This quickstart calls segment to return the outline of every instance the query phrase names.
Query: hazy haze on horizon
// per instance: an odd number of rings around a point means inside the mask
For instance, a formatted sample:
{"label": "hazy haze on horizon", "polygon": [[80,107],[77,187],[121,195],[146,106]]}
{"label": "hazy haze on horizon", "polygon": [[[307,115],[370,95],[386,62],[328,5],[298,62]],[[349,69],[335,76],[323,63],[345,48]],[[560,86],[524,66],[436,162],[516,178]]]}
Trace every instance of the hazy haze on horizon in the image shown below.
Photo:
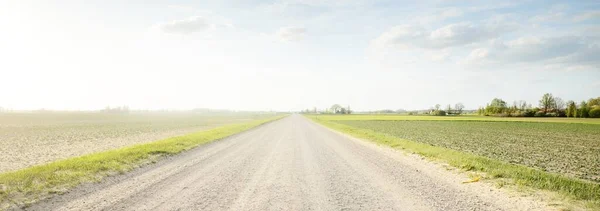
{"label": "hazy haze on horizon", "polygon": [[398,109],[425,109],[437,104],[445,105],[461,102],[469,109],[478,108],[497,96],[512,104],[513,100],[525,100],[535,106],[543,94],[549,92],[566,100],[582,101],[600,94],[600,1],[477,1],[443,0],[405,1],[381,0],[345,0],[323,1],[312,0],[246,1],[235,0],[177,1],[24,1],[0,0],[0,107],[19,109],[58,109],[91,110],[105,107],[126,105],[134,109],[171,109],[216,108],[240,110],[298,110],[316,107],[321,109],[336,103],[350,105],[353,110]]}

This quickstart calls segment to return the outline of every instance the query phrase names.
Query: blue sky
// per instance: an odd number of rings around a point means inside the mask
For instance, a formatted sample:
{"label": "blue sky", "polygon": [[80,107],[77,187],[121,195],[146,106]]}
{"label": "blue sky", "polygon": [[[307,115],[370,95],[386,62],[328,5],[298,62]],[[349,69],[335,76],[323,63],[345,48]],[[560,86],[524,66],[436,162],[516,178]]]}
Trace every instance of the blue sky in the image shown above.
{"label": "blue sky", "polygon": [[579,101],[600,95],[600,3],[596,1],[463,1],[456,0],[408,1],[346,0],[212,1],[0,1],[0,71],[0,107],[31,109],[98,109],[107,106],[128,105],[133,108],[148,109],[185,109],[201,107],[252,110],[297,110],[315,107],[324,108],[336,103],[348,105],[357,110],[394,109],[425,109],[437,104],[447,105],[462,102],[468,108],[478,108],[497,96],[507,101],[525,100],[535,105],[544,93],[549,92],[566,100]]}

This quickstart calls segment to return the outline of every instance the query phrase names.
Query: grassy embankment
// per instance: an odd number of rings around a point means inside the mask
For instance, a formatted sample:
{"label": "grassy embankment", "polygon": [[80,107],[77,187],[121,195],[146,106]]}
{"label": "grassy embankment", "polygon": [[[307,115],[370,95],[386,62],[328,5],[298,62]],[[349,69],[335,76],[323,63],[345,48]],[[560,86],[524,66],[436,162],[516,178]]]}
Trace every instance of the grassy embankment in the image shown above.
{"label": "grassy embankment", "polygon": [[[311,119],[323,125],[355,137],[371,141],[383,145],[417,154],[433,160],[440,161],[461,169],[483,173],[486,179],[497,180],[498,184],[515,184],[520,186],[556,192],[566,197],[570,200],[575,200],[581,202],[590,209],[600,209],[600,184],[598,183],[549,172],[519,164],[515,164],[500,160],[467,152],[472,150],[458,150],[441,147],[440,144],[423,142],[415,139],[411,140],[400,138],[398,134],[388,131],[376,130],[360,124],[347,124],[352,121],[357,122],[372,120],[387,120],[393,122],[392,120],[419,120],[442,121],[452,120],[475,121],[506,121],[582,123],[581,119],[551,118],[502,118],[480,117],[439,117],[417,116],[371,115],[339,115],[335,116],[321,115],[317,116],[306,115]],[[598,120],[583,119],[586,124],[600,124]],[[440,135],[443,131],[439,130],[430,130],[430,136]],[[520,150],[522,149],[498,148],[500,154],[507,150]],[[564,147],[556,145],[557,150]],[[462,133],[466,136],[470,133]],[[441,138],[447,137],[441,134]],[[395,131],[401,134],[402,131]]]}
{"label": "grassy embankment", "polygon": [[24,206],[47,197],[51,194],[64,192],[69,189],[86,182],[96,182],[107,176],[126,172],[142,165],[156,161],[162,157],[176,154],[193,148],[197,146],[227,137],[284,117],[280,116],[244,123],[233,124],[191,134],[123,148],[63,160],[10,172],[0,174],[0,210],[13,206]]}

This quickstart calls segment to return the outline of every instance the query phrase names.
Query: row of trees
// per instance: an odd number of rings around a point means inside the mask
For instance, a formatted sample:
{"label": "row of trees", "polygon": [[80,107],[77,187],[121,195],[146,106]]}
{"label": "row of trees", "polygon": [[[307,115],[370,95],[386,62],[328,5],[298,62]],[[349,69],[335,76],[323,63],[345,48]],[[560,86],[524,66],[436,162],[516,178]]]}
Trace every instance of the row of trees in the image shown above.
{"label": "row of trees", "polygon": [[351,114],[352,112],[350,108],[350,106],[345,107],[347,108],[340,106],[339,104],[335,104],[331,106],[330,110],[326,110],[326,113],[343,114]]}
{"label": "row of trees", "polygon": [[301,113],[312,114],[322,113],[329,114],[350,114],[353,112],[350,108],[350,106],[344,107],[338,104],[334,104],[329,108],[327,108],[319,112],[315,106],[313,109],[306,109],[301,111]]}
{"label": "row of trees", "polygon": [[587,101],[583,101],[578,105],[573,101],[569,101],[565,102],[564,100],[549,93],[545,93],[539,101],[539,106],[535,107],[524,101],[515,101],[511,106],[505,101],[499,98],[495,98],[488,104],[484,107],[478,109],[478,114],[488,116],[503,116],[508,117],[512,116],[517,117],[573,117],[586,118],[590,117],[595,118],[600,118],[600,97],[591,99]]}
{"label": "row of trees", "polygon": [[101,112],[108,113],[121,113],[121,114],[125,113],[125,114],[130,112],[129,106],[122,106],[110,108],[112,107],[108,106],[101,110]]}
{"label": "row of trees", "polygon": [[429,114],[432,115],[438,116],[455,115],[460,115],[462,114],[464,109],[464,105],[461,103],[456,103],[453,108],[452,105],[448,104],[444,111],[443,109],[442,111],[440,104],[436,104],[434,108],[430,109]]}
{"label": "row of trees", "polygon": [[580,102],[578,106],[574,101],[571,101],[567,102],[567,107],[565,111],[566,117],[588,118],[588,117],[593,118],[600,118],[600,97],[596,98],[591,98],[588,102],[584,101]]}

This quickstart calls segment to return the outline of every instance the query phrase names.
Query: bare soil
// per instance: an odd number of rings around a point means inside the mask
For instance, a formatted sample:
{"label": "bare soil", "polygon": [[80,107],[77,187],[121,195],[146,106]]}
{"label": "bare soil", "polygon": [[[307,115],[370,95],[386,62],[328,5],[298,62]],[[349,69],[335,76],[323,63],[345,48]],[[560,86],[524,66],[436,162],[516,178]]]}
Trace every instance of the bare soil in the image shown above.
{"label": "bare soil", "polygon": [[137,144],[145,143],[199,131],[225,124],[247,121],[254,117],[244,116],[206,116],[185,114],[153,115],[86,114],[61,113],[57,114],[37,114],[0,114],[0,173],[19,169],[77,156],[114,149]]}

